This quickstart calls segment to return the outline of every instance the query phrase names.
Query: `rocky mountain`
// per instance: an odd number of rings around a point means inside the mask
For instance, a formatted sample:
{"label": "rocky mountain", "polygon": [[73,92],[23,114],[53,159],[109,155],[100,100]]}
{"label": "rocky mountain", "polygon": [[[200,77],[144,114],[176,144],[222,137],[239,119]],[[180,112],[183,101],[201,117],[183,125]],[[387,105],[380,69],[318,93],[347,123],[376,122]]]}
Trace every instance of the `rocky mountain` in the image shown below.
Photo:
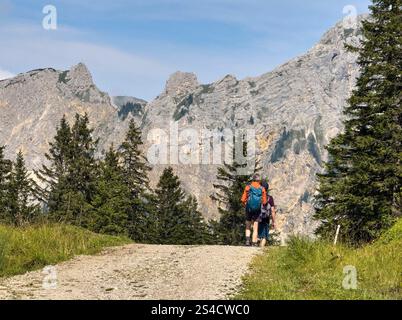
{"label": "rocky mountain", "polygon": [[84,64],[79,64],[66,71],[60,71],[50,68],[31,71],[0,82],[0,144],[7,146],[6,155],[12,159],[19,149],[25,154],[28,166],[33,169],[39,168],[44,160],[44,153],[48,151],[49,143],[53,138],[60,120],[65,114],[69,122],[73,121],[75,113],[83,114],[88,113],[96,136],[100,139],[100,151],[112,142],[121,140],[126,126],[125,122],[120,119],[116,108],[112,105],[111,98],[105,93],[100,91],[94,84],[90,73]]}
{"label": "rocky mountain", "polygon": [[[349,29],[341,22],[327,32],[313,48],[303,56],[294,59],[272,71],[257,77],[240,80],[231,75],[211,84],[199,84],[194,74],[178,72],[171,76],[163,93],[153,101],[147,105],[143,125],[146,132],[154,128],[162,128],[165,132],[169,132],[169,121],[174,121],[182,131],[190,128],[203,129],[231,129],[250,128],[256,131],[258,154],[263,169],[262,173],[269,177],[273,195],[280,210],[280,228],[284,236],[292,233],[311,234],[315,228],[315,224],[312,220],[312,197],[315,193],[316,173],[322,170],[322,163],[326,158],[324,146],[342,129],[342,110],[355,84],[358,68],[355,55],[345,51],[344,42],[357,44],[361,35],[359,29]],[[205,214],[211,218],[216,217],[215,205],[209,197],[215,180],[217,165],[177,165],[176,170],[182,178],[184,185],[196,195]],[[185,141],[179,141],[178,146],[185,144]]]}
{"label": "rocky mountain", "polygon": [[112,104],[117,108],[119,118],[124,121],[130,113],[137,121],[141,122],[144,115],[145,109],[147,102],[144,100],[132,97],[126,96],[115,96],[111,98]]}
{"label": "rocky mountain", "polygon": [[[200,84],[195,74],[178,72],[170,77],[163,92],[150,103],[131,97],[111,97],[97,89],[87,68],[82,63],[65,72],[51,69],[34,70],[0,82],[0,144],[7,144],[7,156],[12,157],[18,149],[22,149],[31,168],[37,168],[44,160],[43,154],[47,151],[49,141],[53,138],[56,124],[65,113],[70,120],[76,112],[89,114],[96,136],[100,138],[100,152],[111,143],[119,144],[127,128],[128,121],[132,116],[142,126],[145,142],[145,152],[149,153],[156,140],[169,137],[172,125],[177,125],[179,132],[190,129],[200,133],[204,130],[245,129],[254,129],[256,133],[257,154],[265,175],[271,180],[272,193],[280,210],[280,227],[283,237],[293,233],[311,234],[315,227],[312,221],[312,197],[315,191],[315,176],[322,168],[322,163],[326,158],[324,147],[330,139],[342,130],[342,109],[354,86],[358,70],[355,56],[344,49],[344,42],[357,43],[361,35],[358,28],[345,28],[343,22],[328,31],[316,45],[304,55],[294,59],[272,71],[260,76],[240,80],[230,74],[212,84]],[[218,165],[204,164],[184,164],[180,162],[174,166],[186,189],[195,194],[206,217],[217,218],[216,204],[210,199]],[[201,141],[196,149],[189,150],[185,139],[174,142],[168,139],[170,144],[177,147],[181,154],[190,155],[200,152],[209,142]],[[164,165],[154,165],[151,181],[155,183]],[[155,128],[162,134],[155,136]]]}

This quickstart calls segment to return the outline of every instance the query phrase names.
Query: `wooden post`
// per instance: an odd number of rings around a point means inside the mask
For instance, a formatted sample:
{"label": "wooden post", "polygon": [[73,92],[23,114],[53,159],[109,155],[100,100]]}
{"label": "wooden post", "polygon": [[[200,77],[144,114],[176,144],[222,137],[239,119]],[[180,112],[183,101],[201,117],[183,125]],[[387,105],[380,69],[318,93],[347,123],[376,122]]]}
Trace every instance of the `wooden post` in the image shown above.
{"label": "wooden post", "polygon": [[334,241],[334,245],[338,244],[337,243],[340,230],[340,227],[342,226],[338,225],[337,228],[335,237]]}

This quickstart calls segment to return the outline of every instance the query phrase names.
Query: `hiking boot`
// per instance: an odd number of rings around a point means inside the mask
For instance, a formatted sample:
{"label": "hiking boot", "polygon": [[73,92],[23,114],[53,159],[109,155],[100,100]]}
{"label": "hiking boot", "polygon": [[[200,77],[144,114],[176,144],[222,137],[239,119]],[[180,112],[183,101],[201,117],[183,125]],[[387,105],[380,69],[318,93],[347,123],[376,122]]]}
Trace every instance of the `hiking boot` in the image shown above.
{"label": "hiking boot", "polygon": [[250,238],[246,238],[246,246],[251,246],[251,239]]}

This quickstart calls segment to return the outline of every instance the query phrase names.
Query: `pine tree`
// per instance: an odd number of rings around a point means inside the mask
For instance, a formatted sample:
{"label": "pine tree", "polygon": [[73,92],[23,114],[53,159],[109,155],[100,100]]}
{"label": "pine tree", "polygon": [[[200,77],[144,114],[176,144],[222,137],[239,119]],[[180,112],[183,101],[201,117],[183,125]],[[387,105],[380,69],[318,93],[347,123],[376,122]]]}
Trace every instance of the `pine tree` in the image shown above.
{"label": "pine tree", "polygon": [[247,185],[252,179],[252,175],[238,175],[238,169],[243,167],[235,162],[232,164],[225,164],[224,167],[218,168],[217,180],[221,183],[213,185],[217,192],[211,196],[212,200],[216,201],[219,205],[218,209],[220,214],[220,221],[214,223],[214,232],[217,237],[220,244],[231,245],[239,245],[244,243],[245,239],[245,210],[241,202],[242,193]]}
{"label": "pine tree", "polygon": [[159,244],[177,244],[181,242],[185,236],[181,231],[183,220],[182,222],[183,217],[182,206],[185,200],[185,194],[181,187],[179,179],[173,172],[173,168],[169,167],[164,170],[161,176],[155,191],[156,197],[156,202],[155,206],[158,219],[158,224]]}
{"label": "pine tree", "polygon": [[[44,154],[49,165],[42,165],[42,169],[35,171],[35,173],[39,180],[42,187],[38,187],[38,193],[41,201],[47,205],[47,210],[52,213],[62,211],[65,195],[71,191],[67,182],[70,170],[70,166],[72,159],[72,135],[71,128],[64,115],[56,130],[56,134],[53,142],[50,143],[49,153]],[[67,211],[64,211],[65,216],[68,215]]]}
{"label": "pine tree", "polygon": [[91,202],[95,192],[95,184],[97,176],[97,164],[95,158],[95,152],[98,141],[93,139],[92,135],[93,130],[89,128],[89,120],[87,115],[82,116],[76,114],[73,127],[70,127],[65,118],[62,119],[58,128],[54,141],[51,145],[49,154],[45,155],[50,163],[49,167],[44,166],[37,174],[40,179],[45,186],[41,193],[43,199],[48,207],[49,215],[53,220],[70,223],[85,227],[88,222],[87,215],[91,209]]}
{"label": "pine tree", "polygon": [[36,199],[34,189],[34,181],[30,178],[26,168],[24,158],[21,150],[17,155],[17,157],[11,172],[8,194],[8,209],[7,211],[9,222],[17,226],[24,226],[34,221],[39,216],[39,209],[38,205],[34,204],[34,200]]}
{"label": "pine tree", "polygon": [[129,124],[129,128],[124,141],[121,145],[119,149],[122,156],[123,164],[123,170],[126,184],[130,190],[131,206],[129,214],[130,236],[132,239],[143,242],[150,242],[150,236],[155,230],[152,203],[149,185],[148,175],[150,168],[147,163],[147,159],[143,156],[141,148],[143,144],[140,130],[132,119]]}
{"label": "pine tree", "polygon": [[210,226],[205,220],[199,210],[198,206],[198,202],[194,196],[188,196],[186,200],[183,204],[182,208],[184,215],[184,221],[182,224],[183,229],[182,231],[186,235],[181,239],[180,244],[187,245],[192,245],[211,244],[214,242]]}
{"label": "pine tree", "polygon": [[92,201],[92,208],[89,217],[88,225],[91,230],[100,233],[115,235],[128,235],[128,215],[130,208],[130,192],[124,180],[124,174],[119,162],[119,155],[114,149],[112,145],[104,158],[106,159],[100,163],[100,174],[95,185],[95,195]]}
{"label": "pine tree", "polygon": [[179,178],[173,173],[173,168],[169,167],[164,170],[161,176],[155,192],[156,207],[159,236],[159,243],[164,244],[198,244],[209,243],[210,239],[208,233],[208,226],[204,223],[201,215],[198,210],[198,205],[196,201],[193,197],[188,197],[182,188]]}
{"label": "pine tree", "polygon": [[[241,198],[245,188],[252,180],[253,175],[261,170],[259,162],[256,158],[252,158],[247,154],[248,148],[247,142],[240,135],[233,138],[234,146],[232,151],[233,161],[231,164],[225,163],[223,167],[218,168],[217,179],[219,183],[214,185],[215,193],[211,195],[211,199],[218,203],[218,210],[220,214],[220,218],[219,222],[213,222],[212,225],[214,234],[217,239],[218,243],[226,245],[239,245],[245,243],[245,210],[241,202]],[[236,139],[243,142],[241,147],[243,148],[242,153],[247,161],[246,164],[240,164],[236,159]],[[253,171],[248,174],[243,174],[244,169],[253,163]]]}
{"label": "pine tree", "polygon": [[5,220],[7,215],[8,193],[8,188],[10,180],[11,168],[11,161],[6,159],[5,160],[4,151],[5,147],[4,146],[0,146],[0,221],[1,221]]}
{"label": "pine tree", "polygon": [[356,244],[367,242],[377,238],[383,230],[389,228],[401,213],[401,203],[402,169],[401,165],[402,153],[401,143],[402,137],[401,87],[402,65],[401,45],[402,41],[401,0],[374,0],[371,8],[371,17],[362,23],[363,39],[360,48],[348,47],[359,54],[358,64],[361,68],[361,74],[357,81],[357,86],[348,102],[345,112],[345,132],[333,139],[327,148],[330,157],[325,168],[327,172],[319,175],[319,193],[317,197],[315,218],[322,223],[316,233],[324,237],[333,236],[336,225],[341,225],[341,233],[344,238]]}

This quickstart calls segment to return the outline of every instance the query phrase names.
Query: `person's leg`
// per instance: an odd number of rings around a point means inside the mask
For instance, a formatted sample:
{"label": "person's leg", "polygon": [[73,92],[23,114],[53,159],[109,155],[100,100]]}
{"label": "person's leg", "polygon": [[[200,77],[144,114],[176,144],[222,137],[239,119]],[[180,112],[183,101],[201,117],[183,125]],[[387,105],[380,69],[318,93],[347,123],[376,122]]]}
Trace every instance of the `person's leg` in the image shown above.
{"label": "person's leg", "polygon": [[268,223],[262,222],[260,225],[261,230],[259,230],[260,238],[262,239],[260,245],[262,246],[260,247],[265,247],[267,243],[268,236],[269,236],[268,232],[269,228]]}
{"label": "person's leg", "polygon": [[252,239],[253,245],[257,244],[258,240],[258,225],[259,225],[258,221],[254,221],[253,224],[253,237]]}
{"label": "person's leg", "polygon": [[246,245],[251,245],[251,228],[252,222],[250,221],[246,221]]}
{"label": "person's leg", "polygon": [[260,223],[259,221],[258,228],[258,242],[262,243],[260,242],[263,240],[263,236],[261,231],[262,231],[261,221]]}

